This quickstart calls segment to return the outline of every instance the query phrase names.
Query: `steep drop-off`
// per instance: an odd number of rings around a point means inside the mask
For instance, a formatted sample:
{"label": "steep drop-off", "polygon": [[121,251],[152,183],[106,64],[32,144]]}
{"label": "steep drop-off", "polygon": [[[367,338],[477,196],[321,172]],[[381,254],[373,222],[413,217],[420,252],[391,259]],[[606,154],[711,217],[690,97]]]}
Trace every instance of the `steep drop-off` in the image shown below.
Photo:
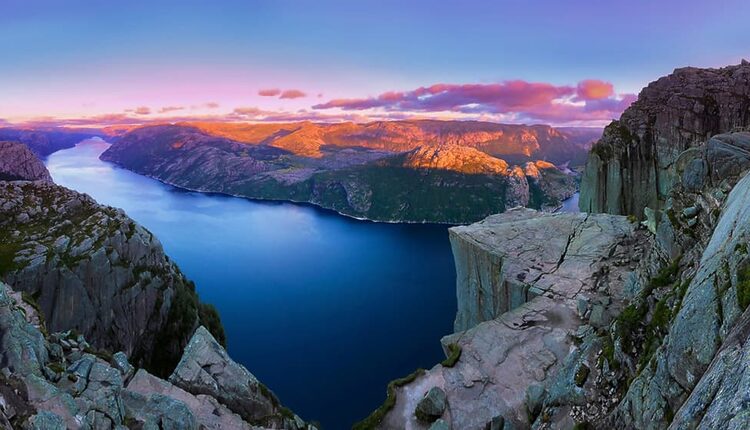
{"label": "steep drop-off", "polygon": [[582,211],[618,214],[632,214],[642,219],[644,208],[661,209],[675,181],[672,166],[679,154],[689,148],[698,146],[714,135],[750,126],[750,63],[744,61],[740,64],[717,69],[680,68],[650,84],[641,91],[637,100],[615,121],[605,128],[604,135],[592,148],[582,179],[579,204]]}
{"label": "steep drop-off", "polygon": [[[613,123],[592,153],[588,168],[607,158],[605,175],[588,175],[588,190],[610,190],[614,176],[622,179],[617,199],[611,200],[621,207],[596,206],[599,210],[634,211],[626,217],[605,214],[545,215],[517,210],[487,218],[483,222],[450,230],[457,268],[458,310],[455,333],[442,339],[447,359],[427,372],[423,370],[390,384],[386,403],[362,424],[360,428],[563,429],[579,428],[612,429],[749,429],[747,359],[750,329],[750,132],[713,133],[745,120],[750,108],[744,91],[750,84],[746,63],[718,70],[681,69],[647,88],[640,97],[650,100],[654,86],[675,85],[673,94],[647,103],[660,124],[662,114],[685,126],[688,117],[693,131],[668,135],[669,128],[645,126],[637,139],[623,131],[613,147],[621,122]],[[700,120],[684,113],[685,91],[719,98],[723,107]],[[663,163],[636,172],[652,172],[666,188],[640,187],[631,180],[641,160],[657,161],[636,154],[656,154]],[[626,123],[646,102],[642,101],[625,117]],[[678,89],[673,79],[687,84]],[[636,214],[646,218],[638,224]],[[729,78],[735,88],[726,87]]]}

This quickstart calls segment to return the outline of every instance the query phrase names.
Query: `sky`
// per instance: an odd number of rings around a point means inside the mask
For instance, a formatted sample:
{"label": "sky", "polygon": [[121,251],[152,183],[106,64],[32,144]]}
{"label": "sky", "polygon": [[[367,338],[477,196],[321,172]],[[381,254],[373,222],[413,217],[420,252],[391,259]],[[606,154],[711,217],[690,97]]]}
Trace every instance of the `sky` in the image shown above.
{"label": "sky", "polygon": [[600,126],[617,117],[647,83],[682,66],[721,67],[750,56],[750,33],[746,28],[750,7],[748,0],[706,1],[497,0],[491,1],[362,0],[332,1],[173,0],[116,2],[95,0],[0,0],[0,122],[81,125],[199,119],[229,121],[358,121],[411,118],[474,119],[502,122]]}

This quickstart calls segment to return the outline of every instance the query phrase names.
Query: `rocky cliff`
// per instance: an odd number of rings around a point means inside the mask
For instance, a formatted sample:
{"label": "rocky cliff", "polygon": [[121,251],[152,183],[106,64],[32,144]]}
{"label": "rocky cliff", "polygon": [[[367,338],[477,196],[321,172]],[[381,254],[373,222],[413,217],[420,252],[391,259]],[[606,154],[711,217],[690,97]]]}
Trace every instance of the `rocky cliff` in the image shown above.
{"label": "rocky cliff", "polygon": [[[658,118],[683,112],[681,128],[688,117],[693,131],[671,135],[652,123],[640,137],[621,135],[622,153],[597,153],[610,144],[621,123],[612,124],[592,154],[593,164],[607,158],[609,170],[589,185],[609,193],[613,172],[620,175],[622,187],[613,202],[627,202],[618,211],[635,210],[646,219],[640,223],[632,212],[626,217],[604,214],[547,214],[518,210],[488,218],[480,223],[450,229],[456,262],[459,307],[455,332],[442,340],[447,360],[429,370],[423,370],[389,384],[387,402],[362,424],[362,428],[453,429],[567,429],[571,428],[680,429],[749,429],[747,409],[748,377],[745,369],[750,341],[750,172],[750,133],[741,131],[714,134],[710,131],[728,128],[746,116],[747,63],[737,66],[715,70],[682,69],[648,88],[674,85],[674,78],[690,84],[650,107]],[[648,189],[631,183],[639,155],[649,153],[669,162],[650,170],[666,188],[638,201]],[[729,116],[698,119],[681,110],[686,92],[721,96],[718,111]],[[722,87],[730,77],[738,90]],[[643,101],[624,120],[643,107]]]}
{"label": "rocky cliff", "polygon": [[622,115],[619,121],[614,121],[605,129],[603,137],[592,148],[581,183],[580,207],[582,211],[618,214],[632,214],[642,219],[644,208],[661,209],[675,181],[672,166],[679,154],[689,148],[700,145],[713,135],[730,131],[750,125],[750,63],[744,61],[740,64],[717,69],[682,68],[651,83],[641,91],[637,100]]}
{"label": "rocky cliff", "polygon": [[0,278],[35,299],[39,304],[51,331],[77,330],[99,348],[125,351],[136,363],[160,374],[168,372],[175,364],[194,329],[203,321],[223,342],[223,333],[215,311],[197,300],[193,285],[165,255],[160,243],[151,233],[128,218],[121,210],[99,205],[90,197],[50,183],[32,182],[0,182]]}
{"label": "rocky cliff", "polygon": [[[23,145],[0,143],[4,180],[0,180],[0,428],[81,429],[150,428],[177,429],[259,429],[314,430],[281,404],[276,396],[243,367],[231,359],[224,348],[224,332],[214,307],[199,302],[194,286],[166,256],[157,238],[117,209],[98,204],[90,197],[53,184],[44,165]],[[152,374],[170,375],[168,381]]]}
{"label": "rocky cliff", "polygon": [[[488,153],[510,131],[496,130],[492,133],[484,128],[495,125],[483,123],[464,125],[457,129],[445,130],[446,125],[438,121],[412,124],[344,125],[291,124],[269,125],[225,125],[189,124],[137,128],[120,137],[101,157],[132,170],[184,188],[256,198],[308,202],[355,217],[383,221],[434,222],[454,223],[472,221],[519,205],[545,209],[558,207],[563,200],[576,192],[575,178],[549,163],[537,161],[528,176],[522,167],[509,165],[506,161]],[[533,146],[540,144],[530,136],[519,140]],[[535,150],[524,147],[517,150],[535,155]]]}
{"label": "rocky cliff", "polygon": [[52,182],[52,178],[44,165],[25,145],[15,142],[0,142],[0,180],[18,180],[39,181]]}
{"label": "rocky cliff", "polygon": [[277,398],[244,368],[231,360],[224,349],[205,328],[199,327],[191,339],[178,367],[168,382],[132,365],[124,352],[110,353],[93,349],[82,335],[69,331],[47,335],[45,325],[33,304],[0,281],[0,365],[4,374],[0,378],[0,427],[42,430],[88,429],[227,429],[268,429],[315,430],[297,416],[279,405]]}

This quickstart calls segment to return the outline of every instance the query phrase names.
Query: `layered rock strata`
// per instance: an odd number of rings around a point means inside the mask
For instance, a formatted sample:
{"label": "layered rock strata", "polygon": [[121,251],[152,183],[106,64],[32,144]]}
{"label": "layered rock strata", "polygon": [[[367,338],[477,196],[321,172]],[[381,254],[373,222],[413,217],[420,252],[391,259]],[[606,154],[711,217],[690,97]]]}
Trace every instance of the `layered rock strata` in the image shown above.
{"label": "layered rock strata", "polygon": [[[605,327],[623,306],[623,290],[645,249],[641,244],[644,232],[624,217],[581,214],[547,214],[525,209],[516,209],[472,225],[452,228],[451,235],[458,271],[459,311],[456,323],[458,332],[441,340],[447,354],[460,349],[460,359],[438,365],[397,390],[395,405],[382,421],[379,428],[427,429],[430,425],[419,420],[415,411],[424,394],[436,386],[446,393],[447,408],[440,417],[453,428],[482,429],[500,419],[509,428],[527,428],[540,411],[547,398],[564,397],[586,398],[585,382],[595,380],[598,374],[594,354],[587,350],[572,371],[569,356],[577,350],[577,341],[585,334]],[[574,381],[585,365],[588,376],[577,385]]]}

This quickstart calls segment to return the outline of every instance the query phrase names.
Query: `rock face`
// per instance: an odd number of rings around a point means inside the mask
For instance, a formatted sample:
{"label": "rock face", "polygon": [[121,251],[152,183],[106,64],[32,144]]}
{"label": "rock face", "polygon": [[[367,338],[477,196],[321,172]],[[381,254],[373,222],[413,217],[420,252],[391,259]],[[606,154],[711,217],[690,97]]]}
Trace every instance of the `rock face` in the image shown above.
{"label": "rock face", "polygon": [[[459,311],[456,323],[457,332],[441,340],[448,355],[460,349],[460,357],[454,362],[446,360],[397,390],[395,406],[380,423],[380,428],[427,429],[418,417],[422,412],[425,394],[437,389],[445,393],[447,408],[438,416],[430,415],[432,420],[439,418],[450,424],[450,428],[473,429],[497,428],[502,423],[508,428],[528,428],[548,402],[584,402],[594,397],[593,386],[601,372],[596,366],[595,348],[600,342],[592,339],[587,346],[577,346],[581,338],[604,327],[622,309],[625,285],[646,249],[642,244],[644,232],[624,217],[566,213],[546,214],[526,209],[516,209],[472,225],[451,228],[451,240],[456,258]],[[562,427],[573,422],[560,415]],[[594,319],[594,309],[599,309],[598,321]]]}
{"label": "rock face", "polygon": [[205,328],[200,327],[188,344],[182,358],[169,379],[171,383],[189,392],[210,395],[249,422],[261,422],[278,426],[283,425],[283,411],[280,407],[278,399],[246,369],[232,360],[224,349]]}
{"label": "rock face", "polygon": [[47,169],[41,161],[25,146],[19,143],[13,142],[0,142],[0,180],[16,180],[39,181],[52,182],[52,179]]}
{"label": "rock face", "polygon": [[36,300],[46,318],[49,330],[58,331],[74,329],[83,334],[97,347],[114,351],[123,350],[138,365],[164,375],[172,370],[195,327],[202,323],[208,325],[223,341],[223,330],[214,308],[200,303],[194,291],[194,286],[166,256],[159,241],[148,231],[131,220],[120,210],[100,205],[87,196],[47,182],[0,182],[0,278]]}
{"label": "rock face", "polygon": [[[56,429],[116,429],[129,428],[245,430],[274,429],[297,430],[316,430],[286,409],[283,415],[277,411],[260,421],[248,421],[213,396],[198,391],[184,390],[141,369],[134,373],[122,351],[115,356],[91,350],[83,336],[71,332],[55,333],[47,337],[43,334],[44,324],[36,324],[35,310],[29,311],[8,286],[0,282],[0,327],[2,331],[0,354],[0,364],[3,374],[0,378],[0,422],[5,428]],[[220,359],[213,364],[219,367],[221,360],[229,358],[222,347],[213,340],[212,345]],[[211,334],[201,326],[191,344],[200,343]],[[220,397],[225,397],[224,386],[218,386],[214,393]],[[233,391],[232,396],[241,395]]]}
{"label": "rock face", "polygon": [[526,209],[516,209],[500,215],[493,215],[478,223],[451,228],[449,234],[456,264],[458,309],[455,325],[456,332],[469,329],[484,321],[490,321],[538,296],[555,295],[573,298],[586,286],[592,287],[598,268],[590,272],[586,266],[596,263],[624,238],[634,235],[634,225],[623,218],[614,218],[598,214],[546,214]]}
{"label": "rock face", "polygon": [[642,90],[637,101],[623,113],[619,121],[615,121],[607,127],[601,140],[592,148],[581,183],[580,207],[582,211],[634,215],[642,219],[644,208],[661,209],[676,179],[671,167],[683,151],[701,144],[714,135],[750,125],[750,63],[743,62],[739,65],[716,69],[680,68],[650,84]]}
{"label": "rock face", "polygon": [[386,221],[466,223],[520,205],[543,209],[556,207],[576,190],[575,178],[549,163],[532,161],[528,176],[521,166],[511,166],[502,158],[505,149],[524,161],[554,153],[568,161],[562,154],[581,152],[581,148],[555,129],[480,123],[425,122],[354,124],[187,124],[141,127],[115,138],[115,142],[100,158],[177,186],[200,191],[218,192],[254,198],[308,202],[355,217]]}

